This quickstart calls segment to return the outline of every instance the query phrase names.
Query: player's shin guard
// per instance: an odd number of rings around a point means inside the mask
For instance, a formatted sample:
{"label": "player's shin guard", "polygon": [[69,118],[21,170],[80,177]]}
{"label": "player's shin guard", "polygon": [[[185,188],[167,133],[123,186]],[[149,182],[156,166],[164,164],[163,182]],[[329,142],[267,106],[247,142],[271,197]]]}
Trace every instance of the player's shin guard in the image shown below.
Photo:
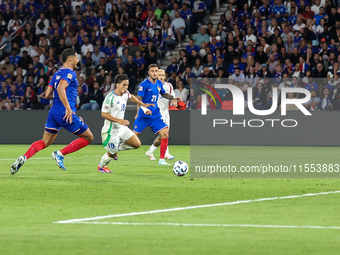
{"label": "player's shin guard", "polygon": [[99,166],[103,168],[109,164],[113,158],[109,157],[107,153],[105,153],[102,157],[100,162],[99,165]]}
{"label": "player's shin guard", "polygon": [[60,153],[64,156],[70,153],[72,153],[79,150],[80,149],[90,144],[90,142],[83,138],[79,138],[75,140],[71,142],[71,143],[61,150],[60,149]]}
{"label": "player's shin guard", "polygon": [[168,138],[163,138],[161,139],[160,154],[160,159],[164,159],[166,150],[168,146]]}
{"label": "player's shin guard", "polygon": [[119,151],[130,150],[130,149],[134,149],[134,147],[128,145],[124,143],[119,146]]}
{"label": "player's shin guard", "polygon": [[26,158],[27,159],[31,158],[34,155],[39,151],[44,149],[45,147],[46,149],[46,146],[44,142],[42,141],[44,140],[41,140],[34,142],[27,151],[24,155]]}

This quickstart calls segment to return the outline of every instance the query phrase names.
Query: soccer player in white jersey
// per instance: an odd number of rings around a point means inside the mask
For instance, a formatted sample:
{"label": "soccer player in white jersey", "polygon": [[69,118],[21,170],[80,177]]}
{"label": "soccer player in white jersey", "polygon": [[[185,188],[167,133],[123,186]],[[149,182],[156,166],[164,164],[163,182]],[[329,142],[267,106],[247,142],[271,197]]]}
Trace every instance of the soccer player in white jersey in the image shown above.
{"label": "soccer player in white jersey", "polygon": [[[163,120],[170,129],[170,123],[169,104],[169,100],[160,96],[158,102],[158,106]],[[171,83],[165,81],[166,75],[165,77],[165,72],[163,69],[159,69],[157,73],[157,78],[162,82],[165,92],[174,97],[176,97],[173,87]],[[150,147],[146,154],[151,160],[156,160],[156,159],[153,154],[154,151],[160,146],[161,140],[160,136],[158,136]],[[165,154],[165,159],[169,160],[174,159],[174,155],[173,157],[169,152],[169,147],[168,145]],[[177,107],[177,100],[172,100],[173,107]]]}
{"label": "soccer player in white jersey", "polygon": [[115,79],[116,89],[107,95],[104,100],[102,107],[101,114],[105,121],[101,133],[103,145],[107,152],[102,157],[97,170],[104,173],[112,173],[107,166],[119,151],[127,150],[135,148],[136,149],[141,146],[141,142],[134,132],[127,127],[130,123],[129,121],[124,119],[127,102],[129,100],[141,106],[146,115],[151,115],[151,111],[147,108],[155,104],[145,104],[132,95],[128,92],[129,80],[125,74],[120,74]]}

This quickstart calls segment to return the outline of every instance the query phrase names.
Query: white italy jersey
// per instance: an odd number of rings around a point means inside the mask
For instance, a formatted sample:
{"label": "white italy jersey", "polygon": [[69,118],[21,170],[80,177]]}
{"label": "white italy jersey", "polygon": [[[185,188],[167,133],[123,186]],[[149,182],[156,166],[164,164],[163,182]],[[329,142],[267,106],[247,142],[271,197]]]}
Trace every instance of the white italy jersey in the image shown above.
{"label": "white italy jersey", "polygon": [[[101,111],[106,113],[110,113],[113,117],[120,119],[124,119],[125,111],[128,99],[130,99],[131,95],[128,91],[121,96],[117,95],[114,91],[111,91],[105,98],[102,107]],[[116,130],[122,127],[122,125],[118,124],[119,123],[108,121],[110,120],[105,119],[103,128],[102,129],[102,133],[106,133],[110,130]]]}
{"label": "white italy jersey", "polygon": [[[162,115],[167,114],[169,114],[169,106],[170,100],[167,99],[162,97],[163,96],[159,96],[158,104],[160,111],[160,112]],[[163,87],[166,93],[167,93],[175,97],[176,95],[173,89],[173,88],[172,84],[168,82],[164,82]]]}

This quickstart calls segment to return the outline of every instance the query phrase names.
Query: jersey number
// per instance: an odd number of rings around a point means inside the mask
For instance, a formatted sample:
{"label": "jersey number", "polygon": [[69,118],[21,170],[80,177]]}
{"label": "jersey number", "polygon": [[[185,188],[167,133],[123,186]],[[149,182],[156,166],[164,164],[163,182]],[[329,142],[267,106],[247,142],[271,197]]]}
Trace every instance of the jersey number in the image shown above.
{"label": "jersey number", "polygon": [[121,106],[121,110],[122,112],[125,111],[125,104],[122,104]]}
{"label": "jersey number", "polygon": [[108,147],[111,149],[114,149],[115,147],[114,143],[108,143]]}
{"label": "jersey number", "polygon": [[152,95],[151,103],[152,102],[156,102],[157,98],[157,95]]}

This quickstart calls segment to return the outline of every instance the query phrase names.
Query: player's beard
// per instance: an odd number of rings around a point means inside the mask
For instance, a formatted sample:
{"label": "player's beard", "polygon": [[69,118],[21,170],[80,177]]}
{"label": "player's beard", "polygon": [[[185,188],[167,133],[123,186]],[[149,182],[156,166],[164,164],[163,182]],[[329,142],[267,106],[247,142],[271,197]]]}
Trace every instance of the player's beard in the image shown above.
{"label": "player's beard", "polygon": [[75,66],[74,69],[75,70],[81,70],[81,65],[79,61]]}
{"label": "player's beard", "polygon": [[154,79],[151,75],[150,77],[154,83],[155,82],[157,81],[157,77],[155,78]]}

